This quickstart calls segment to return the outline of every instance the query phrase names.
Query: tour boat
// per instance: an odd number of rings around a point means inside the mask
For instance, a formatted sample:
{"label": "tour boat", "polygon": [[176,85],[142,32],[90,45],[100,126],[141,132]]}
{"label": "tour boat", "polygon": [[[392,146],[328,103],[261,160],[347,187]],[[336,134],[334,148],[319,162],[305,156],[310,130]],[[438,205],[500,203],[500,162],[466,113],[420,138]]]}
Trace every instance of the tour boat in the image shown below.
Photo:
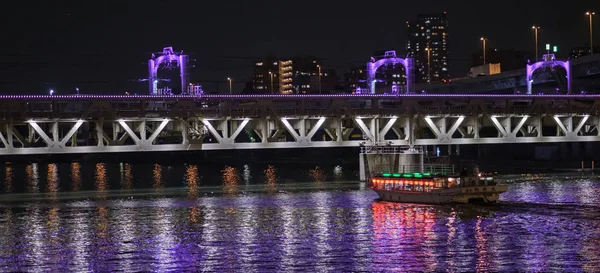
{"label": "tour boat", "polygon": [[494,176],[490,174],[480,173],[476,169],[473,174],[469,174],[465,171],[458,175],[442,175],[430,173],[384,173],[372,176],[369,181],[369,187],[376,192],[383,201],[410,203],[439,204],[458,203],[491,202],[496,202],[499,198],[500,194],[506,192],[509,187],[505,184],[499,184],[494,180]]}

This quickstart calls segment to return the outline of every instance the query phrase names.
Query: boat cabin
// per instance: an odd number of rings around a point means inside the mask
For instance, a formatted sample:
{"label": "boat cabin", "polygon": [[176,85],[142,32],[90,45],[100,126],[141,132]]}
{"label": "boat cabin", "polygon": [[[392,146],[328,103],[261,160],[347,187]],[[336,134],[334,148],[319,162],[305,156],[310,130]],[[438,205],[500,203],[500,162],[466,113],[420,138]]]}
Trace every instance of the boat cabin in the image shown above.
{"label": "boat cabin", "polygon": [[496,185],[496,184],[492,175],[480,173],[476,175],[468,176],[463,175],[453,176],[438,175],[429,173],[382,173],[382,174],[374,176],[369,180],[369,188],[393,191],[429,192],[435,189],[443,189],[459,187],[468,187],[481,186]]}

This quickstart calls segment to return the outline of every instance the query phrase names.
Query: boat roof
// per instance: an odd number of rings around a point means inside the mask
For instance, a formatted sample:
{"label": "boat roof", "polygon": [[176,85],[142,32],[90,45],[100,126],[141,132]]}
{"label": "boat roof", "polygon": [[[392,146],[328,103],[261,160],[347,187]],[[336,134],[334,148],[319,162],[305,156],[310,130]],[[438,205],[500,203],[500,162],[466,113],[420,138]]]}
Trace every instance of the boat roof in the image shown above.
{"label": "boat roof", "polygon": [[383,173],[379,175],[375,175],[375,177],[395,178],[428,178],[439,177],[439,175],[430,173],[424,173],[414,172],[412,173]]}
{"label": "boat roof", "polygon": [[[426,173],[414,172],[412,173],[382,173],[378,175],[374,175],[373,177],[382,178],[380,177],[387,178],[408,178],[421,179],[442,178],[446,178],[444,177],[453,178],[460,178],[461,176],[462,175],[452,174],[446,174],[430,173]],[[489,178],[493,177],[493,174],[488,174],[482,173],[478,176],[484,178]],[[475,176],[477,175],[473,175],[471,176]]]}

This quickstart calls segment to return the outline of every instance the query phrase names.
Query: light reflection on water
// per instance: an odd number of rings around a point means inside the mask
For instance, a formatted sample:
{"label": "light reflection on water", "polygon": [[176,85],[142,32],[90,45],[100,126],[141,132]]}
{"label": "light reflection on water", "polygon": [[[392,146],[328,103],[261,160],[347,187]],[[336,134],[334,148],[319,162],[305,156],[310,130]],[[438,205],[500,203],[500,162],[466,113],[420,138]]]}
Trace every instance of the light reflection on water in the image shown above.
{"label": "light reflection on water", "polygon": [[[292,182],[293,177],[283,177],[288,169],[262,165],[251,174],[252,166],[223,166],[215,170],[219,176],[217,181],[200,165],[185,165],[180,169],[157,165],[147,166],[146,173],[134,173],[138,166],[125,163],[120,165],[69,163],[70,170],[59,168],[58,164],[4,166],[2,194],[0,201],[0,269],[8,271],[200,271],[297,271],[310,272],[333,271],[345,272],[366,271],[450,271],[461,272],[484,271],[599,271],[600,264],[600,181],[587,178],[535,180],[512,184],[500,203],[492,206],[457,205],[439,206],[377,202],[375,194],[357,182],[338,182],[340,168],[308,167],[299,180],[308,178],[309,182]],[[143,194],[137,194],[133,185],[143,185],[145,178],[150,188]],[[25,181],[21,187],[15,181]]]}
{"label": "light reflection on water", "polygon": [[71,165],[71,172],[72,186],[72,190],[75,191],[79,191],[81,188],[82,181],[81,172],[81,167],[80,163],[76,162],[72,162]]}
{"label": "light reflection on water", "polygon": [[5,168],[4,177],[5,175],[4,186],[4,192],[6,193],[10,193],[12,192],[13,176],[13,169],[11,165],[6,165]]}

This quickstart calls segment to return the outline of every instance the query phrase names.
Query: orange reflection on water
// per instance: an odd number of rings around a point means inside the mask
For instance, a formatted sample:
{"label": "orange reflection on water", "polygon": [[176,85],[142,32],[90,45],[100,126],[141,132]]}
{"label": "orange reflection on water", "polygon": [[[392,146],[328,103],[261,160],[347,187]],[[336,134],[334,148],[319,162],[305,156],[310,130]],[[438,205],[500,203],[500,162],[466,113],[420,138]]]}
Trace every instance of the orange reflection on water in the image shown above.
{"label": "orange reflection on water", "polygon": [[125,163],[124,166],[124,175],[125,187],[128,189],[132,188],[133,184],[133,177],[132,168],[131,164],[127,163]]}
{"label": "orange reflection on water", "polygon": [[309,176],[313,181],[314,182],[322,182],[326,181],[327,177],[325,171],[318,166],[317,166],[313,169],[309,170]]}
{"label": "orange reflection on water", "polygon": [[153,167],[153,188],[158,189],[164,188],[163,187],[162,168],[162,166],[158,164],[155,163]]}
{"label": "orange reflection on water", "polygon": [[6,167],[5,165],[5,174],[4,187],[4,191],[5,193],[9,193],[12,192],[13,173],[13,169],[12,167],[7,165]]}
{"label": "orange reflection on water", "polygon": [[228,195],[233,195],[238,194],[239,190],[239,185],[240,177],[235,168],[229,166],[225,166],[225,168],[220,172],[222,172],[223,188],[225,194]]}
{"label": "orange reflection on water", "polygon": [[122,166],[121,181],[122,187],[123,185],[123,189],[128,190],[132,189],[133,183],[133,177],[131,164],[125,162]]}
{"label": "orange reflection on water", "polygon": [[48,221],[47,223],[49,230],[54,231],[58,229],[59,223],[59,218],[60,218],[58,214],[59,211],[58,208],[54,207],[48,211]]}
{"label": "orange reflection on water", "polygon": [[48,164],[47,181],[47,191],[55,196],[59,189],[59,184],[58,169],[56,164]]}
{"label": "orange reflection on water", "polygon": [[199,194],[200,179],[198,173],[198,167],[195,165],[188,165],[189,166],[186,166],[185,179],[186,183],[187,181],[188,196],[190,199],[194,199],[198,198]]}
{"label": "orange reflection on water", "polygon": [[[200,189],[200,178],[198,172],[198,167],[195,165],[186,165],[185,180],[187,183],[188,194],[188,198],[194,200],[199,197]],[[191,205],[189,209],[189,214],[188,218],[190,222],[194,222],[195,223],[200,221],[202,212],[200,207],[195,205]]]}
{"label": "orange reflection on water", "polygon": [[79,191],[81,187],[82,180],[81,173],[81,167],[80,163],[76,162],[72,162],[71,165],[71,169],[72,187],[73,191]]}
{"label": "orange reflection on water", "polygon": [[108,182],[106,164],[104,163],[97,163],[95,167],[95,182],[96,190],[102,193],[107,191],[109,187]]}
{"label": "orange reflection on water", "polygon": [[491,263],[490,254],[487,249],[487,240],[485,232],[482,226],[482,217],[478,215],[478,219],[476,223],[475,230],[476,247],[478,256],[476,267],[476,271],[479,272],[485,271],[490,268]]}
{"label": "orange reflection on water", "polygon": [[[51,234],[44,236],[45,240],[44,241],[44,245],[49,249],[57,249],[61,247],[61,237],[59,236],[60,228],[60,220],[61,218],[59,214],[59,210],[57,207],[53,207],[48,210],[46,226],[47,226],[46,232]],[[55,255],[52,260],[52,263],[60,261],[60,255]]]}
{"label": "orange reflection on water", "polygon": [[[389,202],[373,202],[372,205],[374,243],[373,261],[377,263],[388,263],[392,260],[399,264],[405,264],[408,271],[435,271],[437,266],[433,253],[427,246],[427,241],[432,240],[433,228],[435,224],[435,214],[432,207]],[[413,255],[418,252],[420,255]],[[391,252],[390,249],[396,250]]]}
{"label": "orange reflection on water", "polygon": [[188,217],[189,221],[195,223],[200,222],[200,221],[202,218],[202,211],[200,207],[198,206],[191,206],[189,209],[189,215]]}
{"label": "orange reflection on water", "polygon": [[97,231],[97,236],[103,238],[107,236],[107,232],[109,223],[109,211],[107,207],[97,207],[98,216]]}
{"label": "orange reflection on water", "polygon": [[26,167],[26,187],[28,192],[34,193],[39,192],[39,181],[38,164],[36,163],[31,163],[33,164],[28,164]]}
{"label": "orange reflection on water", "polygon": [[263,172],[265,176],[266,184],[266,189],[268,193],[273,193],[277,192],[277,180],[276,169],[273,165],[269,165]]}

